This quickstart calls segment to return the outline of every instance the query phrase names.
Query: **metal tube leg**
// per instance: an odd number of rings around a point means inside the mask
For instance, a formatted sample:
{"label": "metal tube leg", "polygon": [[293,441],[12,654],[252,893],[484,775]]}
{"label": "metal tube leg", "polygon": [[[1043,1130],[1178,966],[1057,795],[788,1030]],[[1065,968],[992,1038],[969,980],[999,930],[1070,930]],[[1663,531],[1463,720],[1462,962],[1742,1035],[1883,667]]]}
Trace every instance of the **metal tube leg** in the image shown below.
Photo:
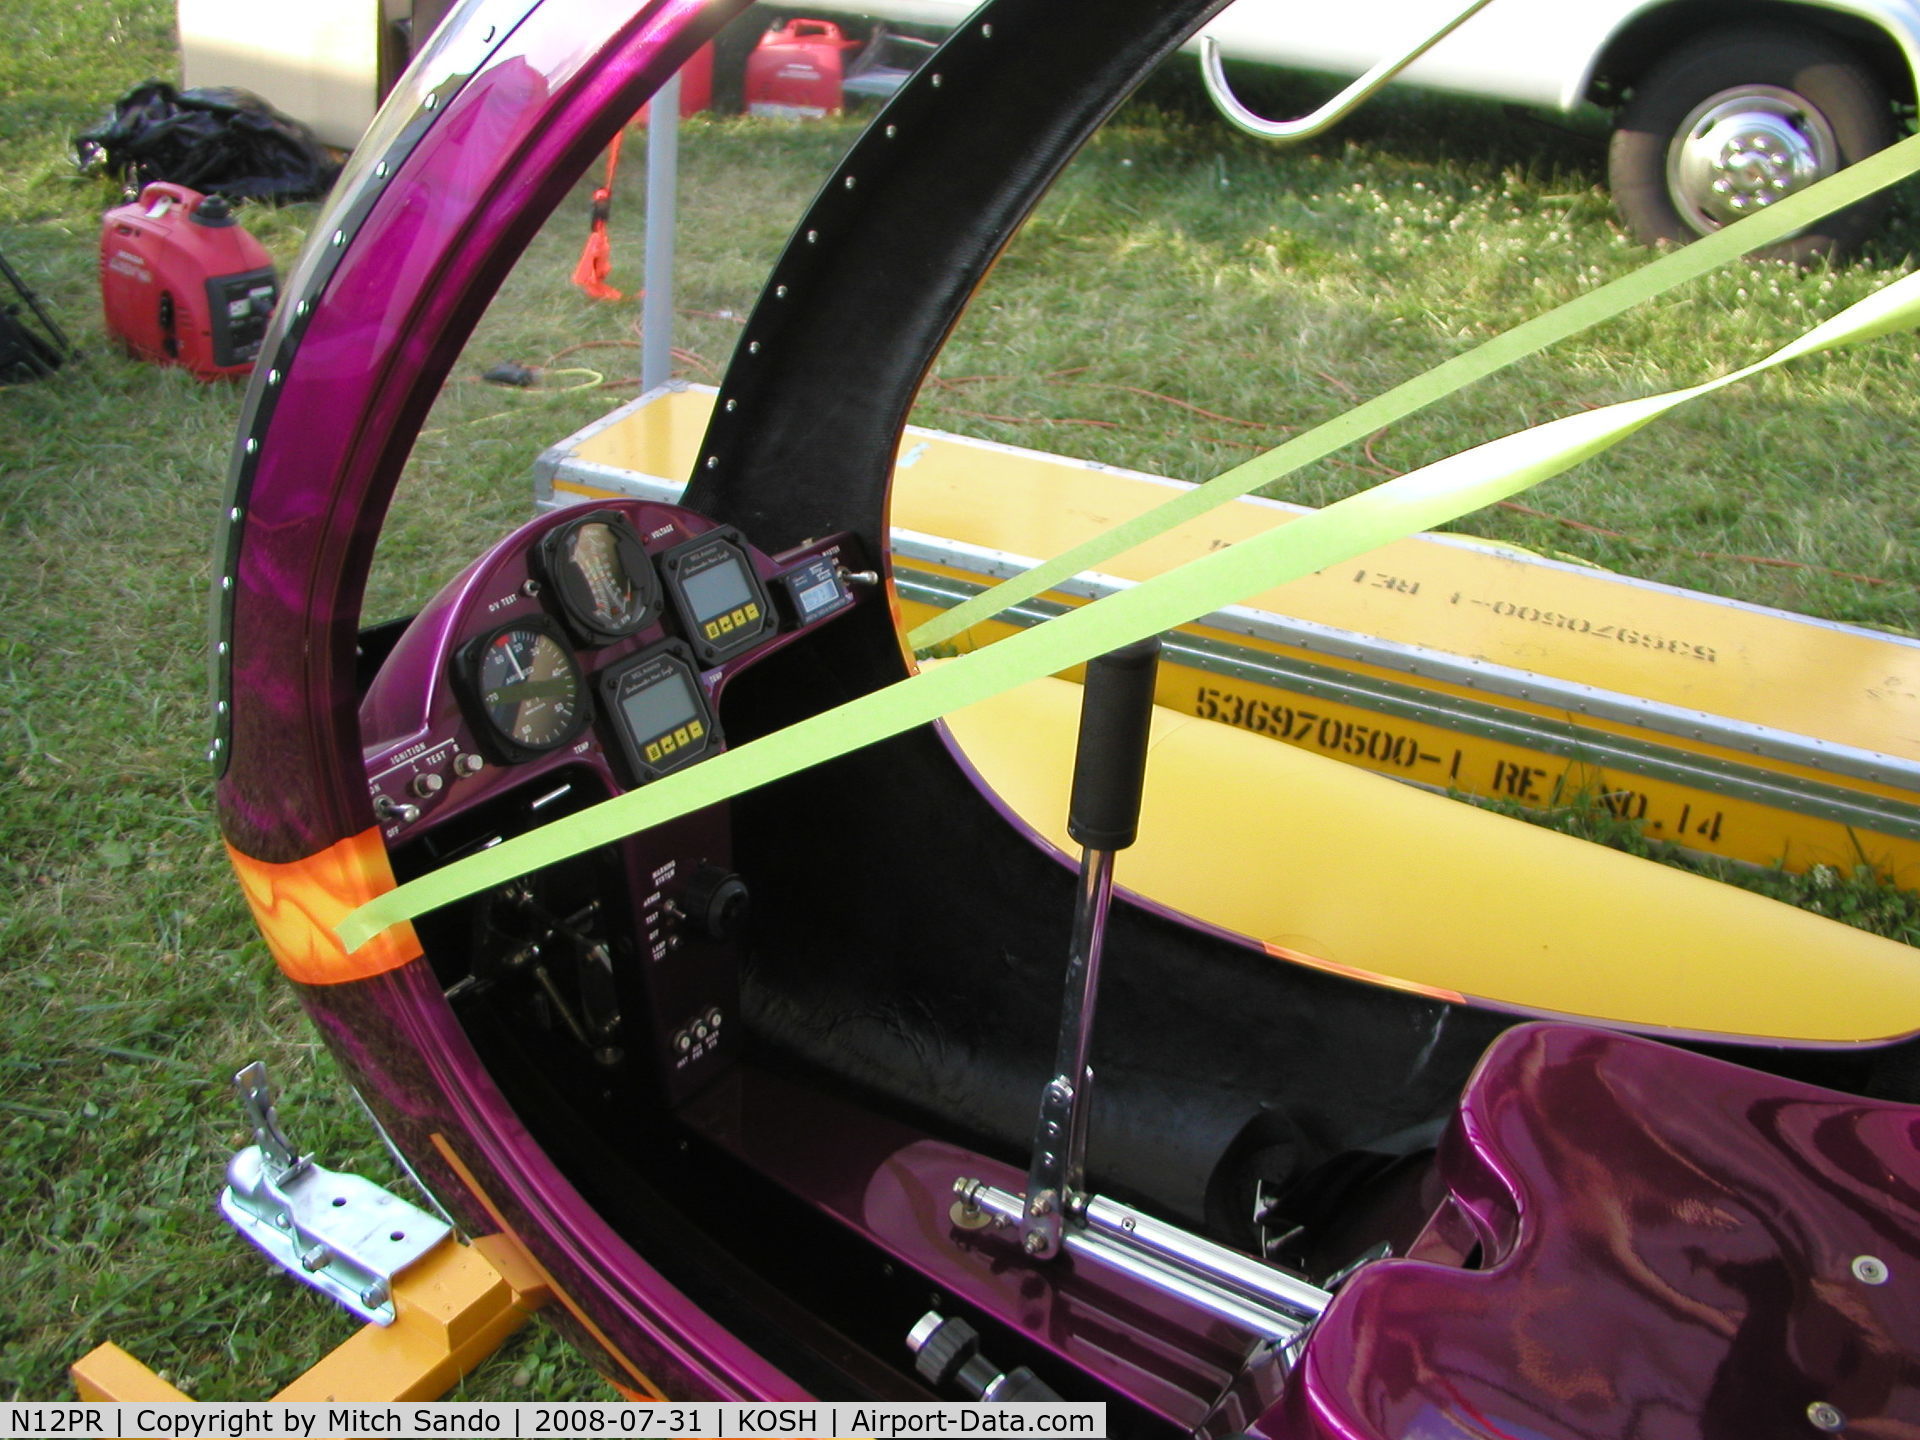
{"label": "metal tube leg", "polygon": [[671,352],[674,317],[673,278],[677,216],[677,181],[680,78],[676,72],[656,93],[650,105],[648,124],[645,251],[642,320],[642,394],[652,390],[671,380]]}
{"label": "metal tube leg", "polygon": [[1092,1105],[1092,1073],[1090,1060],[1105,924],[1110,904],[1114,851],[1089,849],[1083,857],[1054,1073],[1043,1092],[1027,1186],[1027,1212],[1022,1224],[1022,1243],[1028,1254],[1045,1259],[1059,1253],[1064,1213],[1084,1189],[1086,1145]]}

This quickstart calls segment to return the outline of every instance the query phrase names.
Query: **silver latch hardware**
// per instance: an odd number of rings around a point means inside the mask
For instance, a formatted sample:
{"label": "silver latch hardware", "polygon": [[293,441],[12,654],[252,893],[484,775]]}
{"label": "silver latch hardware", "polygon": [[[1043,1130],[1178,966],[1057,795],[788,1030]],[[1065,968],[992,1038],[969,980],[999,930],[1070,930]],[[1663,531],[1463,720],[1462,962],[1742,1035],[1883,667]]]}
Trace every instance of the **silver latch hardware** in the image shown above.
{"label": "silver latch hardware", "polygon": [[392,1294],[393,1278],[452,1234],[450,1226],[362,1177],[328,1170],[297,1152],[280,1126],[265,1065],[255,1060],[236,1074],[233,1081],[256,1142],[232,1156],[219,1205],[223,1215],[236,1229],[290,1275],[318,1289],[367,1322],[390,1326],[396,1315]]}

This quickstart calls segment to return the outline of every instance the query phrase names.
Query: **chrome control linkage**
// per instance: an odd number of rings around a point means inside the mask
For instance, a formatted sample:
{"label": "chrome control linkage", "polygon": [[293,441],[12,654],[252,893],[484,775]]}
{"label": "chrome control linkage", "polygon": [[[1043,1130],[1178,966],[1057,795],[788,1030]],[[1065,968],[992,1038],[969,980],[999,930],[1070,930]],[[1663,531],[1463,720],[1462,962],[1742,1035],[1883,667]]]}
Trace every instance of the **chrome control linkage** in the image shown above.
{"label": "chrome control linkage", "polygon": [[1087,670],[1068,821],[1069,834],[1084,848],[1053,1073],[1042,1092],[1024,1197],[964,1177],[956,1182],[956,1219],[965,1229],[989,1225],[1016,1230],[1024,1253],[1040,1262],[1066,1254],[1112,1268],[1240,1326],[1292,1352],[1330,1297],[1327,1292],[1276,1268],[1087,1191],[1086,1156],[1093,1098],[1092,1039],[1115,855],[1136,839],[1160,643],[1154,637],[1094,659]]}
{"label": "chrome control linkage", "polygon": [[1023,1249],[1038,1260],[1059,1254],[1064,1220],[1084,1202],[1086,1144],[1092,1105],[1091,1045],[1115,854],[1135,842],[1137,831],[1160,643],[1156,636],[1095,658],[1087,667],[1068,821],[1069,836],[1084,847],[1053,1076],[1043,1090],[1029,1172],[1025,1212],[1020,1223]]}

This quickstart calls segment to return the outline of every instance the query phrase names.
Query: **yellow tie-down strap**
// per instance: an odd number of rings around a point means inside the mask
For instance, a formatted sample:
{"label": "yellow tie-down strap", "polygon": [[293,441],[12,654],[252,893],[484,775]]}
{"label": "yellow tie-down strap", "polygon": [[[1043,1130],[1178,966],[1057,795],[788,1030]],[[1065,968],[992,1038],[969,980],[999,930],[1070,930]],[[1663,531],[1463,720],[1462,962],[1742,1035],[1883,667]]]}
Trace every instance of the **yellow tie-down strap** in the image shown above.
{"label": "yellow tie-down strap", "polygon": [[[349,953],[399,922],[882,740],[1023,683],[1062,671],[1144,636],[1168,630],[1273,587],[1454,519],[1532,486],[1603,451],[1674,408],[1798,357],[1913,328],[1920,319],[1920,273],[1893,282],[1758,362],[1692,387],[1572,415],[1492,441],[1391,480],[1000,641],[423,876],[373,899],[342,919],[337,933]],[[1636,273],[1643,276],[1710,245],[1730,257],[1771,242],[1825,212],[1796,205],[1788,228],[1754,229],[1736,243],[1734,233],[1824,192],[1823,206],[1833,209],[1920,167],[1920,135]],[[1017,578],[1030,594],[1083,567],[1085,552],[1115,553],[1138,540],[1110,532]],[[1187,503],[1211,488],[1201,487],[1122,528],[1179,524],[1200,512]],[[1264,457],[1270,464],[1297,447],[1295,440]],[[1220,503],[1245,492],[1231,487],[1206,503]],[[1448,392],[1442,386],[1410,408]],[[1243,475],[1245,465],[1210,484]]]}

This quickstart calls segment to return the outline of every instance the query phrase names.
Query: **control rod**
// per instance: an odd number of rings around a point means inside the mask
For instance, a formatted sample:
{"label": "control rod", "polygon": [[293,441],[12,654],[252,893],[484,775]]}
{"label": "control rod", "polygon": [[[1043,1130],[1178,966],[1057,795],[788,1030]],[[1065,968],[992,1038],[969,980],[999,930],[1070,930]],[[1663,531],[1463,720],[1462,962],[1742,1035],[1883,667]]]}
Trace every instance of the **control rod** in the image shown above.
{"label": "control rod", "polygon": [[1092,1100],[1091,1048],[1105,926],[1110,903],[1114,856],[1136,840],[1160,642],[1156,636],[1094,658],[1087,667],[1067,830],[1083,851],[1054,1072],[1042,1093],[1021,1227],[1022,1246],[1030,1256],[1043,1260],[1059,1254],[1066,1215],[1084,1202],[1086,1147]]}

